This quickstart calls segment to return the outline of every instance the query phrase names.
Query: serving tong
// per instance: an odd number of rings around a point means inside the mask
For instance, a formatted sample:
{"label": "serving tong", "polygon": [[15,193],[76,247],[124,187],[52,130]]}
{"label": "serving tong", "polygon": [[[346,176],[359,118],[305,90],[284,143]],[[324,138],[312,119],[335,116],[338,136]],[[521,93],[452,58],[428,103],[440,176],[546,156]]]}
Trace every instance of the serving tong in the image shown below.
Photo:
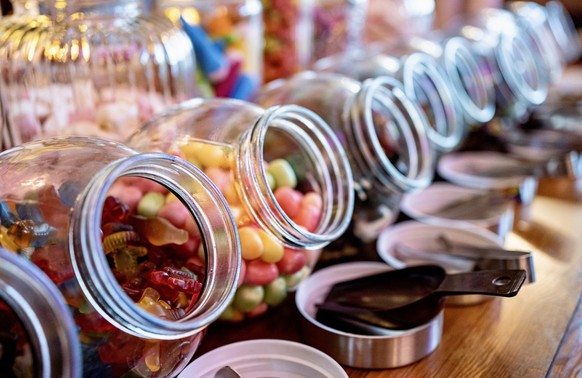
{"label": "serving tong", "polygon": [[467,243],[452,240],[443,234],[439,234],[436,240],[438,247],[436,250],[430,250],[411,247],[403,243],[398,243],[394,246],[397,256],[401,259],[418,259],[431,262],[441,266],[446,269],[458,271],[496,270],[501,269],[521,269],[526,271],[526,279],[529,284],[535,282],[535,273],[533,263],[533,257],[531,252],[516,250],[511,250],[495,247],[485,247],[477,246]]}

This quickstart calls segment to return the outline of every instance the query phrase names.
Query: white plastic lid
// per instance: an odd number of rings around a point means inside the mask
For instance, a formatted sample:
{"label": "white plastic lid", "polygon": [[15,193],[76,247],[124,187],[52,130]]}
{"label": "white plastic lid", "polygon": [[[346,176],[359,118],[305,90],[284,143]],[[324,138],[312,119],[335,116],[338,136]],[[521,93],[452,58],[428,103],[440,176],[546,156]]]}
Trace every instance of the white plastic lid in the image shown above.
{"label": "white plastic lid", "polygon": [[342,367],[334,360],[326,354],[312,347],[297,342],[275,339],[256,339],[229,344],[213,350],[196,359],[184,369],[178,378],[214,378],[217,371],[224,366],[230,366],[244,378],[349,378]]}

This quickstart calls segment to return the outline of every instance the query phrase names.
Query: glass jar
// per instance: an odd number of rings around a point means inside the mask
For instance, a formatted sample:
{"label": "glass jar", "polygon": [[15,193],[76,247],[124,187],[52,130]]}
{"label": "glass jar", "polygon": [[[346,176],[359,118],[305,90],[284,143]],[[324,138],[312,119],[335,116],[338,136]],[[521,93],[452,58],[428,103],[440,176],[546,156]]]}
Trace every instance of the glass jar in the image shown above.
{"label": "glass jar", "polygon": [[330,260],[329,256],[341,255],[345,253],[357,253],[357,247],[347,252],[346,244],[373,241],[383,229],[394,222],[399,212],[399,204],[404,192],[427,187],[432,180],[434,171],[434,158],[427,135],[428,123],[423,113],[406,95],[403,86],[394,78],[383,76],[361,82],[340,74],[325,72],[305,71],[286,80],[275,81],[265,87],[256,101],[263,106],[271,106],[277,104],[296,104],[311,109],[322,117],[332,128],[342,142],[354,171],[354,187],[356,191],[356,201],[354,215],[350,228],[342,238],[325,249],[322,260]]}
{"label": "glass jar", "polygon": [[471,21],[460,28],[460,35],[472,41],[474,47],[482,63],[487,66],[493,77],[496,92],[497,116],[520,119],[528,115],[532,108],[543,103],[547,96],[549,83],[545,74],[542,73],[542,57],[528,45],[527,37],[517,23],[513,14],[503,9],[484,9]]}
{"label": "glass jar", "polygon": [[0,365],[3,369],[2,374],[8,377],[63,377],[72,378],[81,376],[81,350],[76,333],[73,319],[59,290],[35,265],[0,247],[0,351]]}
{"label": "glass jar", "polygon": [[314,4],[313,17],[314,23],[312,59],[313,62],[325,57],[344,52],[361,45],[364,25],[366,17],[367,7],[367,0],[313,0]]}
{"label": "glass jar", "polygon": [[[82,348],[84,376],[168,376],[177,374],[189,362],[210,323],[217,319],[233,296],[240,269],[240,246],[235,224],[224,199],[205,175],[189,164],[173,156],[157,153],[141,154],[120,144],[92,138],[68,137],[41,140],[27,143],[0,153],[0,173],[4,179],[0,183],[0,246],[32,261],[59,287],[73,316]],[[201,248],[204,262],[198,257]]]}
{"label": "glass jar", "polygon": [[535,49],[536,55],[542,57],[543,68],[542,72],[547,74],[547,79],[550,83],[554,83],[561,77],[563,65],[566,63],[553,36],[548,19],[547,8],[539,4],[528,1],[515,1],[508,4],[508,8],[516,17],[522,30],[530,44],[531,49]]}
{"label": "glass jar", "polygon": [[473,47],[467,39],[459,36],[447,37],[436,33],[425,37],[416,36],[406,40],[401,45],[389,46],[386,51],[388,52],[392,49],[410,51],[417,51],[425,53],[436,59],[442,66],[451,83],[454,96],[464,115],[464,122],[470,126],[483,124],[491,120],[495,112],[495,96],[493,79],[489,70],[477,58]]}
{"label": "glass jar", "polygon": [[10,132],[9,147],[40,138],[63,135],[96,136],[114,140],[122,140],[136,127],[155,113],[176,101],[198,96],[200,92],[192,75],[196,68],[193,48],[187,36],[164,18],[143,14],[140,0],[125,0],[121,2],[75,1],[64,6],[60,1],[41,3],[41,16],[3,35],[0,50],[2,98],[2,121]]}
{"label": "glass jar", "polygon": [[288,77],[299,71],[306,69],[311,62],[311,56],[313,41],[313,14],[314,0],[262,0],[264,12],[263,16],[265,27],[264,66],[264,78],[266,83],[275,79]]}
{"label": "glass jar", "polygon": [[571,15],[560,1],[552,0],[554,1],[548,1],[545,6],[547,10],[548,18],[548,22],[554,38],[560,50],[563,57],[567,63],[572,63],[579,59],[582,54],[582,44],[577,30]]}
{"label": "glass jar", "polygon": [[165,15],[176,25],[183,28],[189,37],[194,47],[199,69],[197,75],[199,86],[205,89],[205,97],[228,97],[242,99],[247,99],[253,96],[263,81],[263,50],[264,40],[263,9],[260,0],[196,0],[192,1],[176,0],[160,0],[154,2],[156,11]]}
{"label": "glass jar", "polygon": [[223,192],[237,223],[241,241],[243,262],[241,285],[238,289],[232,305],[221,317],[226,321],[238,321],[261,314],[282,302],[288,290],[294,290],[298,283],[310,273],[318,258],[320,249],[342,235],[348,224],[353,210],[352,174],[342,146],[326,124],[312,112],[297,106],[276,107],[265,109],[249,102],[230,99],[197,99],[179,105],[147,123],[128,140],[128,145],[140,151],[163,151],[181,156],[202,169]]}
{"label": "glass jar", "polygon": [[435,59],[427,54],[419,52],[403,52],[391,55],[378,52],[371,48],[365,51],[361,49],[322,59],[315,63],[314,69],[318,71],[334,72],[349,76],[359,81],[382,76],[393,76],[403,84],[405,92],[410,99],[418,104],[428,118],[429,122],[428,137],[431,142],[431,146],[439,153],[450,151],[459,146],[465,133],[459,109],[454,100],[451,85],[446,75]]}

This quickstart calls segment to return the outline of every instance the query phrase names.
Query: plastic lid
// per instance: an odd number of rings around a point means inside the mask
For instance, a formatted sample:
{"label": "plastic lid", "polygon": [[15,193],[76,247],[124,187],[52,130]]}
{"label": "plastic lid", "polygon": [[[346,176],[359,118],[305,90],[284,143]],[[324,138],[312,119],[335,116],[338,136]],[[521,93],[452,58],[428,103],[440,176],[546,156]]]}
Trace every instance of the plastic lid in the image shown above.
{"label": "plastic lid", "polygon": [[224,366],[230,366],[244,378],[257,378],[262,377],[285,378],[347,378],[347,374],[339,364],[326,354],[312,347],[296,342],[274,339],[256,339],[229,344],[213,350],[196,359],[186,367],[178,377],[183,378],[195,377],[200,378],[214,378],[217,371]]}

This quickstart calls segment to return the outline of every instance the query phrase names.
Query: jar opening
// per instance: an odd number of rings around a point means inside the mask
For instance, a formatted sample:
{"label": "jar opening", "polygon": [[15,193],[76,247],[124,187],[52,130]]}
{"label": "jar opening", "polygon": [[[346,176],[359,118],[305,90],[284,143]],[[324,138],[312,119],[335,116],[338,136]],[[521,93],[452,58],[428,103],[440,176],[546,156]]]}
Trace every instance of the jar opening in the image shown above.
{"label": "jar opening", "polygon": [[484,61],[484,58],[480,64],[469,48],[460,39],[452,38],[446,44],[444,58],[444,66],[449,77],[453,85],[453,89],[457,98],[467,117],[470,122],[485,123],[492,119],[495,111],[493,96],[493,82],[492,73]]}
{"label": "jar opening", "polygon": [[[310,110],[294,105],[269,107],[255,124],[244,136],[238,151],[238,179],[245,188],[243,194],[250,205],[248,209],[262,226],[269,230],[288,246],[294,248],[317,249],[324,246],[341,235],[347,227],[351,217],[353,205],[353,190],[352,175],[345,151],[336,136],[322,119]],[[304,194],[301,206],[307,197],[315,198],[320,211],[309,221],[309,213],[303,217],[300,209],[296,212],[281,201],[282,191],[295,190]]]}
{"label": "jar opening", "polygon": [[550,1],[545,5],[548,13],[548,21],[553,35],[560,49],[562,54],[566,61],[574,61],[579,58],[582,53],[582,46],[576,27],[572,18],[563,4],[559,1]]}
{"label": "jar opening", "polygon": [[[73,267],[77,276],[90,277],[79,282],[89,302],[101,315],[118,328],[134,336],[169,340],[187,337],[200,332],[223,312],[234,294],[240,267],[240,248],[233,218],[224,199],[218,190],[202,172],[176,157],[159,153],[132,155],[111,163],[93,179],[79,198],[72,226],[79,237],[69,238]],[[153,190],[144,195],[136,206],[139,214],[130,218],[120,204],[112,200],[116,191],[122,197],[131,198],[131,190],[143,190],[144,181]],[[161,202],[176,196],[175,208],[168,210],[167,219],[153,214]],[[199,253],[194,243],[200,243],[204,250],[205,265],[193,263]],[[159,197],[164,191],[155,191],[163,187],[168,196]],[[173,225],[184,221],[184,229]],[[186,215],[183,220],[176,220],[178,214]],[[136,180],[141,180],[142,187],[137,189]],[[151,193],[150,202],[142,203]]]}
{"label": "jar opening", "polygon": [[522,36],[516,34],[514,35],[502,34],[500,42],[495,50],[496,58],[498,62],[500,71],[510,90],[516,98],[516,102],[523,101],[529,105],[539,105],[547,98],[548,85],[546,81],[542,78],[536,62],[543,60],[543,57],[535,56],[533,51],[527,45]]}
{"label": "jar opening", "polygon": [[426,186],[432,181],[432,170],[433,158],[427,135],[428,123],[424,114],[406,95],[403,87],[396,79],[389,77],[380,77],[373,79],[369,79],[364,82],[355,102],[349,110],[354,127],[353,126],[354,137],[357,147],[351,152],[358,157],[355,160],[364,176],[369,176],[371,184],[383,192],[401,192]]}
{"label": "jar opening", "polygon": [[459,121],[456,108],[453,100],[450,87],[443,74],[439,69],[436,61],[426,54],[414,53],[407,58],[403,68],[403,82],[406,91],[412,98],[416,100],[427,116],[429,123],[428,136],[436,149],[440,151],[449,151],[458,146],[463,135],[462,125]]}

